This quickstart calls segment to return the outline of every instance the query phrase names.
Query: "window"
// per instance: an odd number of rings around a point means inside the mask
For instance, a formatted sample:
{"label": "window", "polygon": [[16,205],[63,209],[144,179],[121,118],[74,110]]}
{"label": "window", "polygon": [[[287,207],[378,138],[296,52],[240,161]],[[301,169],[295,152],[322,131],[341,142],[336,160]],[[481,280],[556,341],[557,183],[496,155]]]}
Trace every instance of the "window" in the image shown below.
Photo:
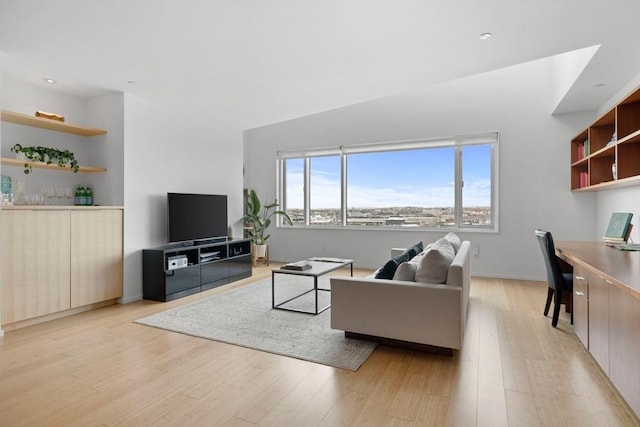
{"label": "window", "polygon": [[476,229],[497,230],[496,198],[498,133],[449,138],[337,147],[297,152],[279,152],[280,171],[279,178],[283,207],[297,226],[326,226],[360,228],[375,228]]}

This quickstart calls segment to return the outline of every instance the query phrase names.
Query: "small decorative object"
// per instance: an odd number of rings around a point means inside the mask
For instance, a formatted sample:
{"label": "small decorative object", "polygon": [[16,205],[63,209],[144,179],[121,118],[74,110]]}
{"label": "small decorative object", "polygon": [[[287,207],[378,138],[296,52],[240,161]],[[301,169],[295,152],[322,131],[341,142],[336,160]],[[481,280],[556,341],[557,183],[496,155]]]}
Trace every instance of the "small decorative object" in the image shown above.
{"label": "small decorative object", "polygon": [[64,122],[65,120],[64,116],[53,113],[51,113],[40,111],[36,111],[35,116],[40,118],[44,118],[57,121]]}
{"label": "small decorative object", "polygon": [[32,146],[24,147],[19,144],[16,144],[10,149],[17,154],[23,154],[26,158],[24,165],[24,173],[29,174],[32,170],[31,162],[42,162],[48,164],[52,164],[54,163],[63,168],[69,166],[76,174],[79,169],[79,165],[75,159],[74,154],[68,150],[61,150],[53,148],[38,146]]}
{"label": "small decorative object", "polygon": [[11,181],[11,177],[6,175],[2,175],[1,178],[1,189],[3,194],[11,194],[12,192]]}
{"label": "small decorative object", "polygon": [[611,167],[612,171],[613,180],[617,180],[617,164],[618,163],[614,162]]}
{"label": "small decorative object", "polygon": [[15,183],[15,187],[13,199],[13,203],[16,205],[23,205],[27,204],[27,190],[25,181],[20,180]]}

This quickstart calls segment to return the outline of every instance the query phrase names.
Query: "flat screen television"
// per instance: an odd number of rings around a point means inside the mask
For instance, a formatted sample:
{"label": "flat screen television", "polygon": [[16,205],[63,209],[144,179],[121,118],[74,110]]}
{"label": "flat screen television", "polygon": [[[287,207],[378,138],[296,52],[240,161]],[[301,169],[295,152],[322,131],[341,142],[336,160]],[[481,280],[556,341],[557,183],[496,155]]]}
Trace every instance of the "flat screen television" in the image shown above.
{"label": "flat screen television", "polygon": [[168,221],[168,243],[189,242],[193,241],[194,243],[221,238],[226,238],[228,231],[227,196],[223,195],[176,193],[167,193]]}

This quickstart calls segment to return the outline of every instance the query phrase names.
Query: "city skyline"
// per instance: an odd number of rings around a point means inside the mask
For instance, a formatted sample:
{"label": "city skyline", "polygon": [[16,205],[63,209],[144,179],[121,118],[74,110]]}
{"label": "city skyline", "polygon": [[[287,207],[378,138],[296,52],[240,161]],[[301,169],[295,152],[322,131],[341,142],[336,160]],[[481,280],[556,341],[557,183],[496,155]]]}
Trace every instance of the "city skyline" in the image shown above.
{"label": "city skyline", "polygon": [[[367,209],[401,207],[410,206],[428,208],[454,206],[455,182],[455,149],[450,147],[431,149],[411,150],[358,154],[350,154],[347,159],[347,209]],[[463,146],[463,207],[484,207],[491,206],[491,147],[487,145]],[[341,173],[340,156],[311,157],[310,179],[311,209],[335,209],[341,206]],[[286,170],[286,209],[303,209],[304,172],[302,159],[288,159]]]}

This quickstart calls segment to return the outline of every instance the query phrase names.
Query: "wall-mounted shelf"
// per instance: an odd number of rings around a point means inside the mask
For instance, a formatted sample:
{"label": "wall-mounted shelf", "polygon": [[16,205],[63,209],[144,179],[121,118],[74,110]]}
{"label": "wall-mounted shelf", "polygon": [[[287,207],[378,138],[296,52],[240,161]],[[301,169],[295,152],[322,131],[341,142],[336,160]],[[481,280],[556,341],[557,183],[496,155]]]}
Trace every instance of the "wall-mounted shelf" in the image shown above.
{"label": "wall-mounted shelf", "polygon": [[640,186],[640,176],[636,176],[632,177],[626,178],[601,183],[588,186],[581,188],[576,188],[571,191],[578,192],[591,192],[602,191],[616,188],[620,188],[636,186]]}
{"label": "wall-mounted shelf", "polygon": [[[633,92],[571,140],[571,191],[598,191],[624,187],[640,185],[640,88],[636,88]],[[617,176],[613,176],[615,168]]]}
{"label": "wall-mounted shelf", "polygon": [[71,124],[50,119],[42,118],[37,117],[5,110],[1,110],[1,120],[6,122],[44,129],[82,136],[95,136],[107,134],[107,130]]}
{"label": "wall-mounted shelf", "polygon": [[[31,166],[34,168],[43,169],[64,171],[67,172],[74,172],[69,166],[61,167],[56,164],[47,164],[43,162],[31,162]],[[24,167],[25,161],[23,160],[8,158],[0,158],[1,164],[7,166]],[[78,173],[103,173],[108,172],[106,168],[87,166],[80,166]]]}

